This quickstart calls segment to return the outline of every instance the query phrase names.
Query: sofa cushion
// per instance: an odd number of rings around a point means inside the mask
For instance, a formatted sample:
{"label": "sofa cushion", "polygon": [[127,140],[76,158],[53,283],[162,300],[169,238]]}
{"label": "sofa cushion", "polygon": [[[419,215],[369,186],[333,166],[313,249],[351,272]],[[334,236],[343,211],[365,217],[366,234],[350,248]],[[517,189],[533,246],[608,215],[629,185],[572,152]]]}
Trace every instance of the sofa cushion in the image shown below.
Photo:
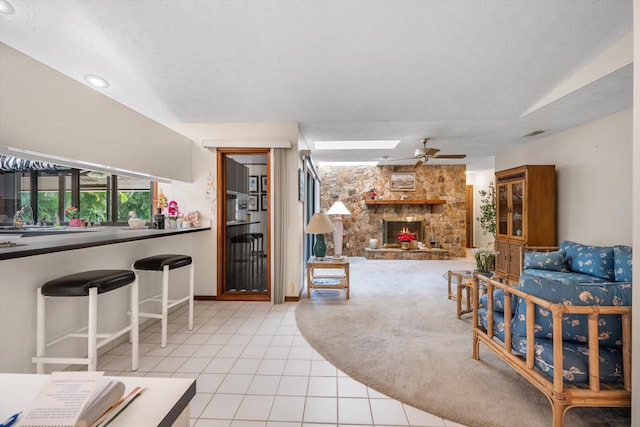
{"label": "sofa cushion", "polygon": [[535,269],[568,272],[566,259],[566,255],[564,251],[558,250],[559,251],[547,252],[540,252],[530,251],[524,253],[524,269]]}
{"label": "sofa cushion", "polygon": [[[587,383],[589,379],[589,365],[588,346],[585,344],[563,341],[563,377],[566,382],[573,383]],[[599,366],[600,382],[605,383],[618,383],[623,382],[622,359],[622,350],[618,348],[599,346]],[[553,343],[551,339],[535,338],[535,365],[546,375],[553,379],[554,366]],[[513,336],[512,348],[522,356],[526,356],[527,343],[525,337]]]}
{"label": "sofa cushion", "polygon": [[614,246],[614,267],[615,281],[620,282],[632,282],[632,247],[627,246],[618,245],[620,246]]}
{"label": "sofa cushion", "polygon": [[604,247],[600,246],[590,246],[569,241],[563,241],[560,245],[560,249],[566,253],[567,265],[571,271],[582,273],[602,278],[608,280],[615,280],[613,246]]}
{"label": "sofa cushion", "polygon": [[[494,335],[504,342],[504,334],[505,330],[504,317],[502,312],[494,311],[494,324],[493,328]],[[478,320],[480,325],[486,329],[487,329],[488,325],[488,312],[487,308],[483,307],[478,310]]]}
{"label": "sofa cushion", "polygon": [[[504,290],[500,289],[495,289],[493,293],[493,310],[502,313],[504,312]],[[480,306],[486,307],[488,306],[487,302],[488,298],[488,294],[481,295],[480,302]],[[514,313],[517,302],[517,298],[515,295],[511,295],[511,312]]]}
{"label": "sofa cushion", "polygon": [[[632,291],[630,283],[619,283],[615,282],[592,284],[571,284],[523,274],[520,279],[520,290],[544,299],[550,302],[578,306],[599,305],[620,306],[630,306],[632,302]],[[617,347],[622,345],[622,332],[621,315],[600,315],[599,320],[598,334],[600,344]],[[588,328],[586,315],[565,315],[562,319],[563,340],[583,343],[587,342]],[[553,338],[553,321],[550,311],[540,306],[535,306],[535,336],[542,338]],[[526,336],[526,303],[518,297],[515,314],[513,320],[513,333],[522,336]]]}
{"label": "sofa cushion", "polygon": [[567,284],[590,283],[607,283],[611,282],[595,276],[574,272],[563,272],[546,270],[528,269],[523,271],[522,276],[532,276],[545,278],[551,280],[555,280]]}

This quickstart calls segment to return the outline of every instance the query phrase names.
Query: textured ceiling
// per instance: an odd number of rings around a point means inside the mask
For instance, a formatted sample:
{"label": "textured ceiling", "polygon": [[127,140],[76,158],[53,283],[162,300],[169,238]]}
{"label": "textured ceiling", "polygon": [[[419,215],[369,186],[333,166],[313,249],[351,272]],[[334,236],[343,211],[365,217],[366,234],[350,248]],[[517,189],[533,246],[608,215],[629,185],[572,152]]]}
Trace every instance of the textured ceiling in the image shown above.
{"label": "textured ceiling", "polygon": [[[102,93],[164,124],[203,122],[297,122],[316,160],[378,160],[382,157],[411,157],[423,137],[431,137],[430,145],[442,149],[441,154],[466,153],[468,168],[492,167],[492,155],[534,139],[523,140],[522,135],[537,129],[547,130],[544,136],[632,106],[632,76],[630,64],[529,114],[522,115],[557,86],[565,82],[632,30],[632,0],[459,0],[389,1],[185,0],[8,0],[15,7],[15,14],[0,16],[0,41],[80,81],[87,72],[104,76],[112,85]],[[401,139],[397,150],[316,152],[312,141],[331,139]]]}

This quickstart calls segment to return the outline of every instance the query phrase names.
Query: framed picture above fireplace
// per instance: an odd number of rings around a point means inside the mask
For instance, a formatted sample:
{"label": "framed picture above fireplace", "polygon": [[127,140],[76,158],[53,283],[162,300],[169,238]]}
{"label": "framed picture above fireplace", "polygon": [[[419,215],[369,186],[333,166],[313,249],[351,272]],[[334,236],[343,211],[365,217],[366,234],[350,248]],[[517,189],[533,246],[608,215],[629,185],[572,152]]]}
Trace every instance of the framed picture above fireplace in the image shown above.
{"label": "framed picture above fireplace", "polygon": [[390,173],[391,177],[390,188],[391,191],[416,191],[415,180],[415,173]]}

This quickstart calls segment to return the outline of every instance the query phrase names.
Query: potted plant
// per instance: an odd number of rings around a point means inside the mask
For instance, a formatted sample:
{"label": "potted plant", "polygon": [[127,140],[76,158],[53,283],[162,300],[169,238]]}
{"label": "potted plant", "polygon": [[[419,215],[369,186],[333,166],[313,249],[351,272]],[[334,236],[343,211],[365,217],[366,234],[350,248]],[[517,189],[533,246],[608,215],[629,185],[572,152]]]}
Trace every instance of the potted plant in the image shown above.
{"label": "potted plant", "polygon": [[493,183],[489,183],[489,191],[483,190],[485,189],[479,191],[480,199],[481,203],[480,207],[481,215],[475,219],[479,222],[484,234],[491,233],[495,239],[496,229],[496,208],[495,191]]}
{"label": "potted plant", "polygon": [[80,219],[79,217],[78,219],[79,212],[77,207],[73,206],[69,206],[64,212],[67,217],[69,220],[69,226],[72,227],[80,227],[82,223]]}
{"label": "potted plant", "polygon": [[405,249],[406,250],[410,249],[410,243],[414,241],[416,238],[414,234],[410,233],[400,233],[397,238],[401,243],[401,249]]}
{"label": "potted plant", "polygon": [[487,248],[475,248],[471,250],[476,261],[477,271],[481,273],[488,273],[494,270],[495,266],[495,260],[498,253],[495,250]]}

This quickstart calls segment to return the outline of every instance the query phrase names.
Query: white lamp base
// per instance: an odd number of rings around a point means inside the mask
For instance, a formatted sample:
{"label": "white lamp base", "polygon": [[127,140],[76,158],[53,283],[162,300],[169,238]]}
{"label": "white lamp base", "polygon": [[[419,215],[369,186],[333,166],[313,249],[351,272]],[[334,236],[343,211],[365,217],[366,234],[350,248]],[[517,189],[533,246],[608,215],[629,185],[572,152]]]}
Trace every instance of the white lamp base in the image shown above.
{"label": "white lamp base", "polygon": [[334,255],[339,258],[342,254],[342,250],[343,242],[342,244],[343,236],[343,220],[341,215],[335,215],[333,218],[333,224],[335,228],[333,233],[334,249]]}

